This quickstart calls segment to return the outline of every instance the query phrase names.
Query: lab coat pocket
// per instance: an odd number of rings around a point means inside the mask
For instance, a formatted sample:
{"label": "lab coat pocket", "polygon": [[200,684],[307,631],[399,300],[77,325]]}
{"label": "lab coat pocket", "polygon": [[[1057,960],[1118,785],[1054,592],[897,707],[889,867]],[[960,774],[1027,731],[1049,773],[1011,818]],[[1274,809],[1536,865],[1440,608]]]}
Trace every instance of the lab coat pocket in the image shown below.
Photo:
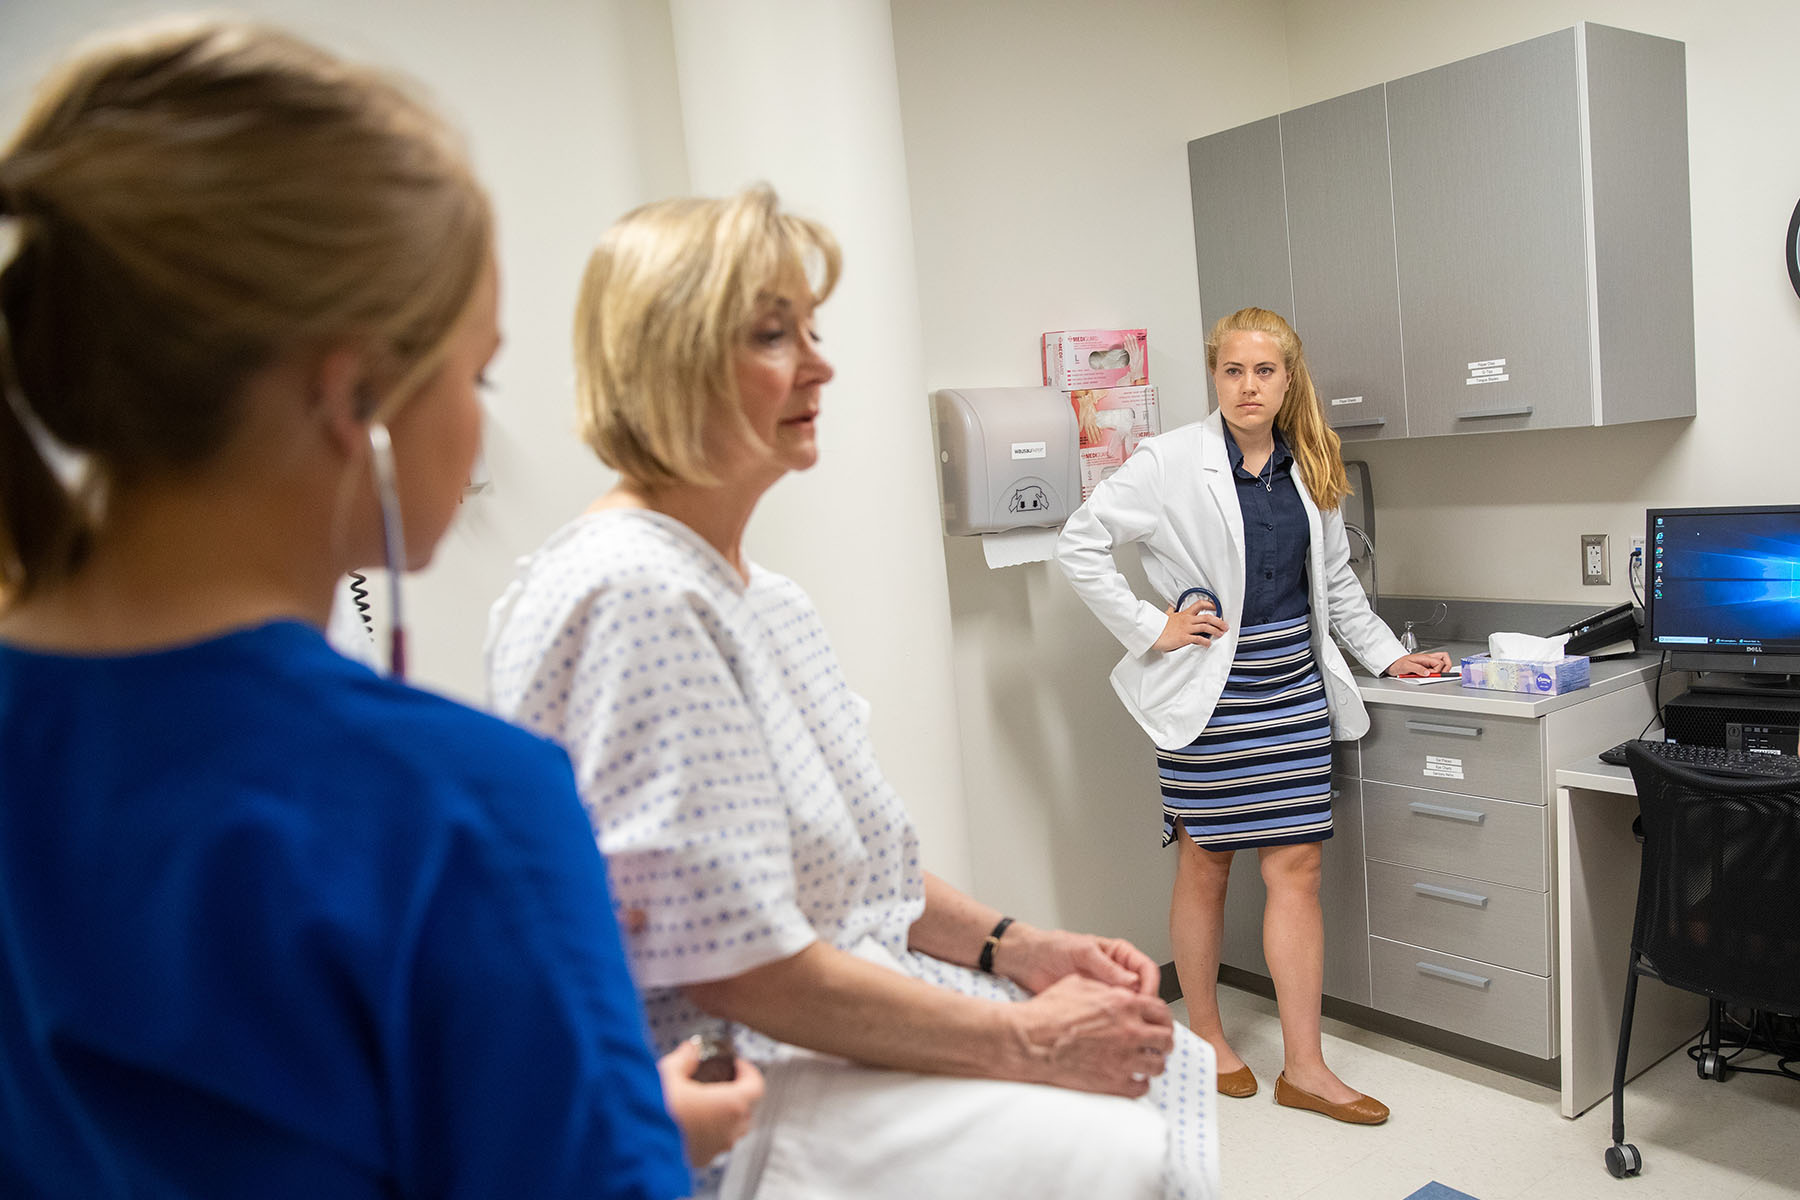
{"label": "lab coat pocket", "polygon": [[1358,689],[1343,654],[1328,637],[1316,652],[1326,689],[1334,740],[1354,740],[1363,736],[1369,728],[1369,720]]}
{"label": "lab coat pocket", "polygon": [[1130,694],[1141,712],[1156,713],[1167,707],[1205,666],[1202,656],[1212,652],[1213,648],[1190,644],[1167,652],[1151,651],[1142,656],[1120,663],[1121,669],[1132,667],[1135,678],[1131,681]]}
{"label": "lab coat pocket", "polygon": [[1165,713],[1199,676],[1206,675],[1206,668],[1222,653],[1226,667],[1231,663],[1231,651],[1215,641],[1211,646],[1179,646],[1164,653],[1155,649],[1144,655],[1121,662],[1117,676],[1130,672],[1130,680],[1124,680],[1130,697],[1140,712]]}

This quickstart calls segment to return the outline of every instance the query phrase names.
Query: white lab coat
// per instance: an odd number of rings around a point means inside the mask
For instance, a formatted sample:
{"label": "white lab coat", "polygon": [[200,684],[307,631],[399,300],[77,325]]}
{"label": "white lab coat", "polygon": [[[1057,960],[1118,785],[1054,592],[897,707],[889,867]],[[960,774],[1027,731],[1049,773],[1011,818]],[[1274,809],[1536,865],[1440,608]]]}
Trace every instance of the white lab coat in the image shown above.
{"label": "white lab coat", "polygon": [[[1145,442],[1067,521],[1057,543],[1056,559],[1076,591],[1128,652],[1110,674],[1117,695],[1159,748],[1185,747],[1205,728],[1224,687],[1235,653],[1245,595],[1245,533],[1219,412]],[[1349,564],[1349,547],[1340,511],[1320,512],[1296,472],[1295,483],[1309,524],[1308,577],[1313,651],[1325,684],[1335,740],[1357,740],[1370,725],[1350,670],[1327,630],[1334,630],[1371,672],[1378,673],[1407,652],[1373,611]],[[1194,585],[1207,587],[1218,595],[1229,630],[1206,647],[1191,644],[1163,654],[1150,648],[1166,627],[1166,606]],[[1139,542],[1146,576],[1165,602],[1160,606],[1137,597],[1114,563],[1115,548]]]}

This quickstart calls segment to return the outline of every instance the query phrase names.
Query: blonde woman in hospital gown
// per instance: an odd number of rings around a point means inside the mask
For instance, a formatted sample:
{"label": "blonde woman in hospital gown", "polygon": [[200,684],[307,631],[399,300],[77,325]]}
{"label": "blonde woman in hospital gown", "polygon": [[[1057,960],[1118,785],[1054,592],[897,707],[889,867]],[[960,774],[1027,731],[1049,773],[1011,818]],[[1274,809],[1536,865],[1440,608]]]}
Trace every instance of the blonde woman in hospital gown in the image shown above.
{"label": "blonde woman in hospital gown", "polygon": [[814,338],[814,309],[836,283],[839,250],[822,226],[782,213],[767,187],[723,200],[666,200],[627,215],[591,257],[576,316],[576,350],[581,430],[620,483],[532,555],[494,610],[488,650],[491,701],[500,713],[567,747],[615,886],[615,899],[658,1052],[724,1024],[768,1079],[768,1093],[748,1137],[698,1178],[700,1194],[767,1197],[1208,1197],[1218,1192],[1211,1047],[1173,1024],[1157,993],[1158,967],[1128,942],[1015,923],[925,871],[914,827],[873,757],[866,703],[849,689],[813,605],[798,585],[747,560],[739,542],[758,498],[785,474],[816,462],[823,386],[833,375]]}

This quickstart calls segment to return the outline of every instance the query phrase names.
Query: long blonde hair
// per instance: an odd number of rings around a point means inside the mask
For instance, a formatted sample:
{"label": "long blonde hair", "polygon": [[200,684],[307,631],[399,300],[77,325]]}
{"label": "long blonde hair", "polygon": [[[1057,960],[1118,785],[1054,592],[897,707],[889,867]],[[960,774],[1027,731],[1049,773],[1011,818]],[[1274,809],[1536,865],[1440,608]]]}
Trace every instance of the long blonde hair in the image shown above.
{"label": "long blonde hair", "polygon": [[[205,463],[234,433],[243,384],[251,374],[289,350],[342,340],[365,348],[377,386],[365,400],[368,416],[386,416],[433,373],[491,255],[491,215],[462,150],[440,119],[393,78],[348,63],[291,36],[235,20],[205,20],[146,26],[81,52],[42,85],[30,113],[0,157],[0,222],[16,225],[16,246],[0,277],[0,593],[8,604],[76,571],[119,488]],[[51,469],[45,446],[74,450],[89,469],[72,488]]]}
{"label": "long blonde hair", "polygon": [[1305,360],[1301,340],[1285,319],[1272,311],[1249,306],[1216,321],[1206,340],[1206,358],[1209,375],[1217,370],[1220,343],[1226,334],[1237,332],[1260,332],[1273,336],[1280,346],[1290,383],[1274,424],[1294,456],[1301,478],[1319,509],[1335,510],[1350,491],[1341,456],[1341,441],[1325,420]]}
{"label": "long blonde hair", "polygon": [[841,267],[838,243],[822,225],[782,211],[774,191],[764,184],[725,198],[675,198],[646,205],[627,214],[609,230],[592,254],[580,288],[574,330],[578,425],[582,436],[606,464],[637,484],[716,483],[707,463],[705,435],[713,421],[736,426],[738,435],[756,440],[743,415],[732,365],[736,343],[754,321],[760,298],[773,294],[810,305],[821,304],[834,288]]}

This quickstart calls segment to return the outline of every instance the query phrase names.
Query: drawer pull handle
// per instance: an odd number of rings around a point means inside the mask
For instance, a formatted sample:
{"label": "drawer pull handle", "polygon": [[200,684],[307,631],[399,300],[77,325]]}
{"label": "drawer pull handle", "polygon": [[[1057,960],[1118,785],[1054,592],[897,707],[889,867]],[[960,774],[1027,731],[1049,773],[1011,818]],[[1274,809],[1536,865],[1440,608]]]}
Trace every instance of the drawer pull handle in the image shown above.
{"label": "drawer pull handle", "polygon": [[1447,981],[1482,990],[1486,990],[1492,984],[1490,978],[1456,970],[1421,961],[1414,964],[1420,973]]}
{"label": "drawer pull handle", "polygon": [[1508,417],[1529,417],[1533,412],[1533,406],[1526,405],[1508,409],[1488,410],[1477,410],[1465,411],[1458,414],[1457,419],[1462,420]]}
{"label": "drawer pull handle", "polygon": [[1408,806],[1410,810],[1420,815],[1440,817],[1477,825],[1484,825],[1486,813],[1478,811],[1454,808],[1421,802],[1411,802]]}
{"label": "drawer pull handle", "polygon": [[1385,426],[1386,417],[1375,417],[1349,421],[1332,423],[1331,428],[1338,430],[1378,427]]}
{"label": "drawer pull handle", "polygon": [[1466,737],[1479,737],[1482,731],[1481,726],[1461,726],[1406,719],[1404,727],[1415,732],[1438,733]]}
{"label": "drawer pull handle", "polygon": [[1479,908],[1485,909],[1488,903],[1488,897],[1482,895],[1443,887],[1422,882],[1415,882],[1412,887],[1418,894]]}
{"label": "drawer pull handle", "polygon": [[1341,789],[1336,788],[1332,788],[1329,794],[1329,798],[1334,801],[1338,799],[1342,794]]}

